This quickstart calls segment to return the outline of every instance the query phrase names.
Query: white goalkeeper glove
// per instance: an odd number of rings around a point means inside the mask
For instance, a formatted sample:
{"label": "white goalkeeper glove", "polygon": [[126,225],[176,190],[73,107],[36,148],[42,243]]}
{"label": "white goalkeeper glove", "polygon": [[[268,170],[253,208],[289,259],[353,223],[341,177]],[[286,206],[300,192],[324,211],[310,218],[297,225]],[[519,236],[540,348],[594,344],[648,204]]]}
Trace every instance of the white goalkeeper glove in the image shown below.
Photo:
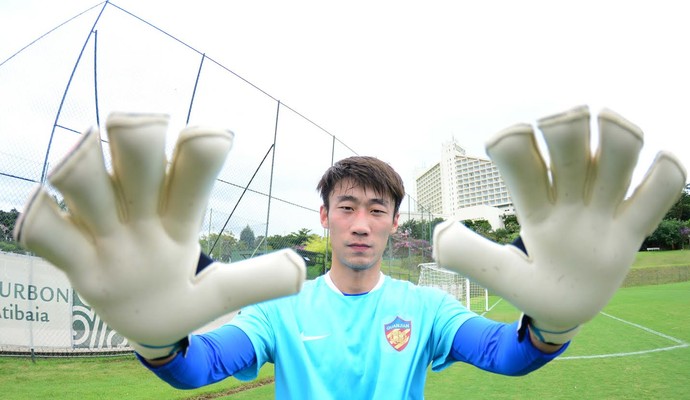
{"label": "white goalkeeper glove", "polygon": [[188,127],[180,133],[170,166],[166,168],[165,141],[168,119],[166,115],[114,113],[107,119],[107,129],[113,164],[111,175],[105,167],[98,130],[92,129],[50,175],[49,180],[63,195],[69,212],[62,212],[43,188],[38,188],[18,221],[15,236],[21,244],[65,272],[74,288],[109,326],[128,339],[137,352],[150,359],[168,356],[177,351],[179,343],[193,331],[221,316],[246,305],[299,292],[305,277],[304,261],[296,252],[285,250],[227,265],[213,263],[196,275],[200,253],[198,234],[212,187],[230,149],[234,138],[231,131]]}
{"label": "white goalkeeper glove", "polygon": [[501,246],[476,234],[457,222],[445,222],[436,227],[434,234],[434,256],[439,264],[469,277],[509,301],[531,318],[530,328],[542,342],[558,344],[566,343],[577,333],[579,326],[595,317],[608,302],[623,281],[644,239],[654,231],[666,213],[678,198],[686,182],[686,172],[680,162],[670,153],[660,151],[641,183],[630,197],[626,196],[643,142],[643,135],[640,129],[610,110],[601,111],[598,120],[600,137],[597,153],[590,153],[589,111],[585,106],[538,121],[551,159],[549,169],[540,153],[532,126],[525,124],[516,125],[499,133],[487,143],[487,152],[500,171],[513,201],[527,255],[513,246]]}

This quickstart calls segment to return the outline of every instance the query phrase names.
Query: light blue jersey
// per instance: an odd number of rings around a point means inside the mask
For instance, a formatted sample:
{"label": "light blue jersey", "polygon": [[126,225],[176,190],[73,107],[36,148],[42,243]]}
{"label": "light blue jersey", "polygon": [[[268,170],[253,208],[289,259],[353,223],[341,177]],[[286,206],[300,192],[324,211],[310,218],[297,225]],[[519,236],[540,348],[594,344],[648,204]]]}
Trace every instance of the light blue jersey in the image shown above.
{"label": "light blue jersey", "polygon": [[234,374],[237,379],[248,380],[256,378],[260,367],[267,362],[275,363],[275,389],[277,399],[422,399],[428,365],[438,372],[454,361],[450,354],[456,331],[468,319],[475,315],[446,293],[383,276],[374,290],[364,295],[342,295],[327,275],[305,283],[300,294],[244,308],[230,323],[240,328],[247,334],[255,349],[257,363]]}

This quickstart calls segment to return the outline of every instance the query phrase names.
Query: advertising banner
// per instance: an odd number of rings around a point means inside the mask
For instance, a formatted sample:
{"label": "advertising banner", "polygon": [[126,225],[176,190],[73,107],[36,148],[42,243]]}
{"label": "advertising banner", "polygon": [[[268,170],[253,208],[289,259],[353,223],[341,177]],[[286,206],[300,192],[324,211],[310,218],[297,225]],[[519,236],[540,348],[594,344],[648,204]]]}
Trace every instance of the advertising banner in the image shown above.
{"label": "advertising banner", "polygon": [[73,289],[64,273],[39,257],[0,252],[0,347],[35,349],[39,348],[66,349],[110,349],[126,345],[126,340],[103,323],[100,319]]}

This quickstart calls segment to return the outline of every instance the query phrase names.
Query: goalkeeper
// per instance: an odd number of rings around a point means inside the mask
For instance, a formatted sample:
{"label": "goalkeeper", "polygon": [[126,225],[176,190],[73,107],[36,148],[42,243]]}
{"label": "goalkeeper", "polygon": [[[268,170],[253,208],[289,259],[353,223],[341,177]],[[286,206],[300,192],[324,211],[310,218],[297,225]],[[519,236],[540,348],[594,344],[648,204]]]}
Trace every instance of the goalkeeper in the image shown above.
{"label": "goalkeeper", "polygon": [[[590,152],[589,110],[579,108],[539,121],[551,162],[548,168],[530,125],[516,125],[499,133],[487,143],[487,152],[500,170],[513,199],[522,231],[516,245],[502,246],[482,238],[452,220],[434,229],[434,257],[440,265],[468,276],[518,307],[524,315],[513,323],[495,322],[469,311],[447,294],[382,275],[381,259],[390,236],[398,228],[399,208],[405,192],[401,178],[389,165],[373,157],[350,157],[327,169],[317,186],[322,198],[320,222],[330,233],[333,265],[327,274],[304,284],[304,261],[288,249],[227,266],[201,255],[196,236],[213,182],[233,141],[231,132],[193,127],[182,131],[169,169],[165,168],[164,142],[166,122],[164,116],[114,114],[107,123],[113,161],[112,175],[105,170],[98,132],[91,132],[51,175],[51,183],[63,193],[70,214],[61,213],[43,189],[35,192],[15,231],[20,242],[66,272],[75,288],[110,326],[129,339],[144,365],[172,386],[188,390],[233,376],[243,380],[254,379],[265,362],[274,363],[276,398],[422,398],[428,366],[438,372],[458,360],[497,374],[520,376],[536,370],[563,353],[582,325],[596,316],[620,286],[644,238],[653,231],[685,186],[686,174],[682,165],[669,153],[661,152],[632,196],[625,198],[642,144],[642,131],[607,109],[598,116],[600,138],[597,152]],[[189,334],[217,317],[239,308],[242,312],[229,323],[205,334]]]}

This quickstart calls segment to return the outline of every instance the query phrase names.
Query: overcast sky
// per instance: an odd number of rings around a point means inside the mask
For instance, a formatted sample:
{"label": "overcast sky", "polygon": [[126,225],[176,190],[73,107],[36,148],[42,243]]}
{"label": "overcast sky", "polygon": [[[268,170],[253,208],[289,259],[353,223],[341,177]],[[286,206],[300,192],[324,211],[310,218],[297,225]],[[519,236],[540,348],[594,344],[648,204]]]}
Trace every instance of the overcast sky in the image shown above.
{"label": "overcast sky", "polygon": [[[688,116],[690,107],[690,15],[681,1],[360,1],[335,2],[317,1],[219,1],[199,0],[191,2],[119,0],[112,2],[202,51],[346,142],[357,153],[377,156],[393,164],[401,173],[411,193],[417,171],[440,160],[441,144],[454,138],[472,155],[485,157],[484,142],[494,133],[514,123],[529,122],[585,103],[594,111],[607,106],[644,129],[646,143],[635,180],[639,180],[659,149],[671,150],[690,167]],[[58,24],[99,3],[92,0],[1,0],[0,11],[0,62]],[[7,138],[8,132],[0,132],[0,147]],[[315,182],[323,171],[314,171]]]}

